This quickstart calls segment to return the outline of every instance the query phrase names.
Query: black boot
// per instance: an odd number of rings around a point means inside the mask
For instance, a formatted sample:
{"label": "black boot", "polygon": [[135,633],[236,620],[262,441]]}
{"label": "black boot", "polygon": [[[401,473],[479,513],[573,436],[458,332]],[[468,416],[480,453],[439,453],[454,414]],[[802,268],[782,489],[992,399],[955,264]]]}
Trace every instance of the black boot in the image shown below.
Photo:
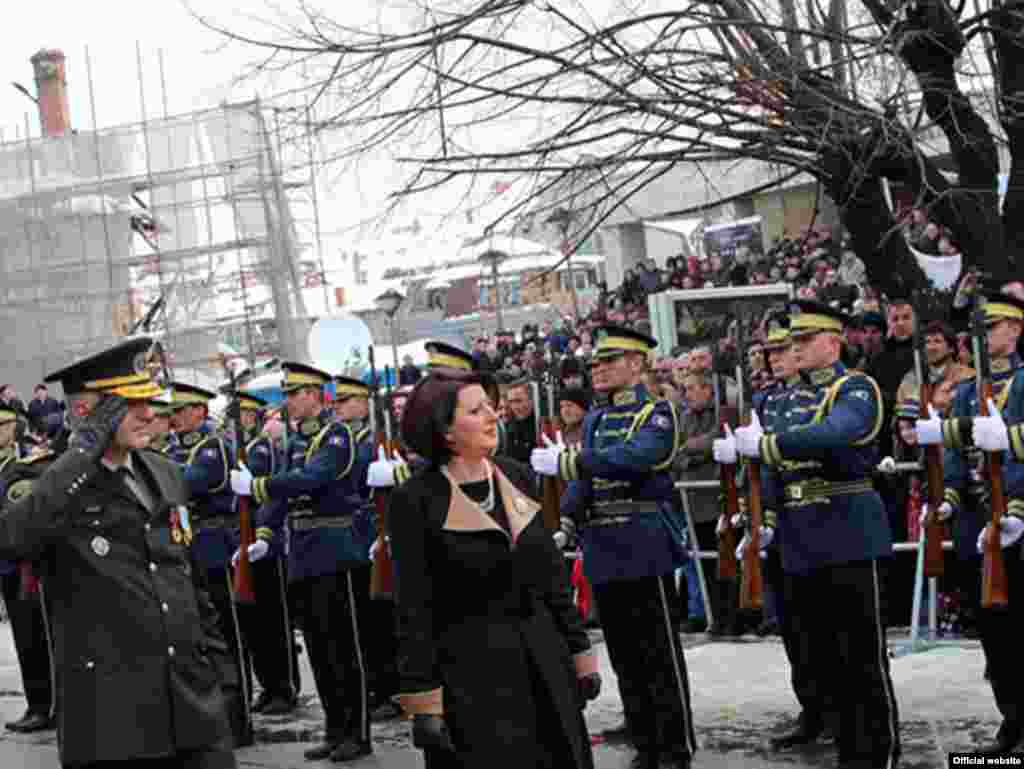
{"label": "black boot", "polygon": [[659,769],[660,764],[659,755],[656,751],[638,751],[633,757],[629,765],[629,769]]}
{"label": "black boot", "polygon": [[368,742],[359,742],[348,740],[336,746],[334,750],[330,753],[329,758],[332,762],[348,762],[372,754],[372,745]]}
{"label": "black boot", "polygon": [[771,738],[770,742],[772,749],[777,751],[814,742],[821,736],[824,726],[821,721],[807,718],[802,714],[795,729],[776,737]]}
{"label": "black boot", "polygon": [[336,740],[328,739],[318,745],[305,751],[303,755],[306,760],[317,761],[329,758],[340,743]]}

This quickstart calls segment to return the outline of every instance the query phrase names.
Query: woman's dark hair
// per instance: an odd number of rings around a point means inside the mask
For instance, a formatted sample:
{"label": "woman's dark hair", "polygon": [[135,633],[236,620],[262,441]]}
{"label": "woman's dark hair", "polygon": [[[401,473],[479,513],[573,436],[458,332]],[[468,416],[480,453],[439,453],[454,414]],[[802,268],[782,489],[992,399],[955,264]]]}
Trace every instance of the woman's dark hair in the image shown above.
{"label": "woman's dark hair", "polygon": [[460,373],[447,372],[431,374],[418,382],[409,397],[404,408],[400,427],[402,440],[417,454],[426,459],[434,466],[442,466],[454,455],[445,435],[450,430],[454,417],[459,391],[468,386],[481,385],[492,401],[492,406],[497,407],[498,395],[496,382],[488,374],[473,372]]}

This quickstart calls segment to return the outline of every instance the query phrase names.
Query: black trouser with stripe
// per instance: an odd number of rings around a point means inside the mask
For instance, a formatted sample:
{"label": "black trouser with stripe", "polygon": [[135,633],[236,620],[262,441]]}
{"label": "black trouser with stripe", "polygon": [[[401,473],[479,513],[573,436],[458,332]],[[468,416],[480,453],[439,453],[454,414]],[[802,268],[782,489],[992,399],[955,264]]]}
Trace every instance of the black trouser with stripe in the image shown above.
{"label": "black trouser with stripe", "polygon": [[293,681],[298,672],[296,668],[295,652],[286,599],[286,579],[283,560],[275,557],[267,557],[252,564],[253,583],[256,601],[254,605],[238,605],[239,619],[244,641],[250,652],[255,675],[262,689],[271,697],[280,697],[289,701],[294,697]]}
{"label": "black trouser with stripe", "polygon": [[49,717],[52,713],[54,696],[52,682],[51,654],[45,619],[41,592],[22,596],[20,573],[16,572],[2,577],[2,590],[10,621],[28,709],[31,713]]}
{"label": "black trouser with stripe", "polygon": [[594,594],[598,607],[605,641],[613,668],[618,679],[620,693],[633,742],[638,750],[678,755],[692,755],[696,748],[687,670],[679,638],[673,627],[664,585],[660,577],[645,577],[636,579],[614,581],[594,585]]}
{"label": "black trouser with stripe", "polygon": [[839,714],[839,762],[859,760],[880,768],[891,766],[900,755],[899,724],[896,701],[890,676],[884,621],[883,585],[877,561],[860,561],[823,567],[802,575],[786,575],[787,650],[793,665],[794,688],[809,718],[814,713],[823,714],[832,704]]}
{"label": "black trouser with stripe", "polygon": [[231,572],[223,569],[209,569],[205,571],[207,589],[211,601],[218,613],[218,626],[229,648],[232,665],[222,673],[224,680],[222,687],[227,701],[228,715],[236,747],[250,745],[253,741],[249,694],[252,690],[251,667],[247,650],[242,640],[237,610],[238,606],[234,599]]}
{"label": "black trouser with stripe", "polygon": [[368,599],[370,570],[368,566],[328,575],[305,578],[291,584],[295,609],[307,648],[316,686],[326,718],[326,739],[338,743],[346,741],[369,744],[368,682],[359,617],[365,615],[365,609],[360,607],[363,595]]}
{"label": "black trouser with stripe", "polygon": [[[978,626],[989,673],[989,679],[998,708],[1004,720],[1003,729],[1008,736],[1024,737],[1024,670],[1020,663],[1019,624],[1024,615],[1024,565],[1021,561],[1021,543],[1002,550],[1008,581],[1008,606],[1003,609],[984,609],[980,610]],[[975,577],[980,583],[981,575],[976,573]]]}

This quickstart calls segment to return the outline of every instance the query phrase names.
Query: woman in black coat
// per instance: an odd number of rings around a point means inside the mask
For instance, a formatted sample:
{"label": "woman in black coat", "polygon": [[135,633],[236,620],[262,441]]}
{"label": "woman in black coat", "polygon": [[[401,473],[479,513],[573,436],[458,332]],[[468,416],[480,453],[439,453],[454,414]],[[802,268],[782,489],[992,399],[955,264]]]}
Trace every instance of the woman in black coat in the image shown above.
{"label": "woman in black coat", "polygon": [[587,700],[596,697],[601,683],[595,656],[571,599],[567,568],[530,495],[535,487],[529,468],[507,459],[490,460],[498,439],[496,414],[485,374],[434,374],[417,385],[407,404],[402,418],[402,436],[411,449],[429,461],[431,466],[392,492],[389,510],[392,549],[396,570],[400,705],[413,716],[413,742],[425,750],[428,769],[592,769],[594,760],[582,713]]}

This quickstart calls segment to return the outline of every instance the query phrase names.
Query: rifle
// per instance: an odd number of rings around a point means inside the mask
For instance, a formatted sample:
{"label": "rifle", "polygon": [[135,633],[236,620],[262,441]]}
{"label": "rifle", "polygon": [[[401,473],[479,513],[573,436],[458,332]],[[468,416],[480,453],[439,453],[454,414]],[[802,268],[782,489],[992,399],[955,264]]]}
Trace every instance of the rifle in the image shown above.
{"label": "rifle", "polygon": [[[239,520],[239,556],[235,572],[234,589],[236,600],[241,603],[254,603],[255,596],[252,566],[248,557],[248,549],[256,540],[251,513],[249,496],[237,496]],[[241,406],[235,374],[225,360],[224,367],[228,375],[232,400],[229,413],[233,423],[238,465],[247,464],[247,455],[244,430],[241,420]]]}
{"label": "rifle", "polygon": [[[387,600],[392,598],[394,589],[394,567],[387,541],[387,512],[389,495],[388,490],[376,487],[373,491],[377,528],[377,539],[371,567],[371,577],[370,594],[373,599]],[[379,453],[379,449],[383,446],[386,456],[390,459],[394,452],[389,415],[384,413],[384,422],[385,430],[383,434],[377,430],[377,392],[378,380],[375,362],[374,348],[371,344],[368,348],[368,355],[371,371],[369,416],[375,444],[374,460]],[[386,366],[385,381],[387,381],[388,372]]]}
{"label": "rifle", "polygon": [[[740,609],[755,610],[762,608],[763,582],[760,558],[760,529],[763,525],[761,477],[761,464],[759,459],[746,458],[746,470],[748,482],[749,542],[743,556],[743,565],[740,595]],[[749,426],[754,412],[751,395],[747,390],[749,381],[747,375],[748,358],[745,353],[743,315],[737,311],[737,382],[740,394],[740,407],[741,413],[745,412],[744,424]]]}
{"label": "rifle", "polygon": [[[558,531],[560,527],[560,502],[563,489],[563,483],[558,477],[550,476],[544,476],[542,482],[542,515],[545,526],[552,531]],[[546,386],[546,392],[548,407],[548,416],[541,420],[538,412],[538,423],[541,434],[545,434],[553,441],[557,439],[558,431],[554,416],[555,410],[554,382],[550,377]],[[543,440],[538,440],[538,446],[544,446]]]}
{"label": "rifle", "polygon": [[[995,607],[1004,608],[1008,605],[1008,579],[1000,539],[1001,520],[1006,513],[1007,506],[1003,483],[1002,452],[984,452],[984,472],[990,483],[991,495],[991,524],[983,543],[982,607],[987,609]],[[984,310],[976,306],[971,319],[971,331],[977,374],[977,392],[979,416],[988,416],[988,401],[992,396],[991,361],[987,341],[987,330]]]}
{"label": "rifle", "polygon": [[[944,572],[944,556],[942,547],[945,536],[945,526],[938,516],[938,508],[943,502],[944,481],[942,447],[934,444],[925,446],[924,459],[926,477],[929,517],[923,532],[925,538],[924,575],[929,578],[942,576]],[[920,330],[920,323],[916,322],[914,328],[914,364],[920,388],[919,399],[922,418],[927,415],[933,396],[933,386],[930,369],[926,355],[925,340]],[[919,294],[915,292],[914,307],[921,307]]]}
{"label": "rifle", "polygon": [[[737,545],[736,535],[732,525],[732,519],[739,511],[738,492],[736,482],[737,464],[721,464],[720,469],[720,475],[724,496],[723,514],[725,519],[725,525],[722,532],[718,536],[718,579],[735,579],[738,571],[738,564],[735,553]],[[724,429],[727,422],[723,419],[721,423]]]}

